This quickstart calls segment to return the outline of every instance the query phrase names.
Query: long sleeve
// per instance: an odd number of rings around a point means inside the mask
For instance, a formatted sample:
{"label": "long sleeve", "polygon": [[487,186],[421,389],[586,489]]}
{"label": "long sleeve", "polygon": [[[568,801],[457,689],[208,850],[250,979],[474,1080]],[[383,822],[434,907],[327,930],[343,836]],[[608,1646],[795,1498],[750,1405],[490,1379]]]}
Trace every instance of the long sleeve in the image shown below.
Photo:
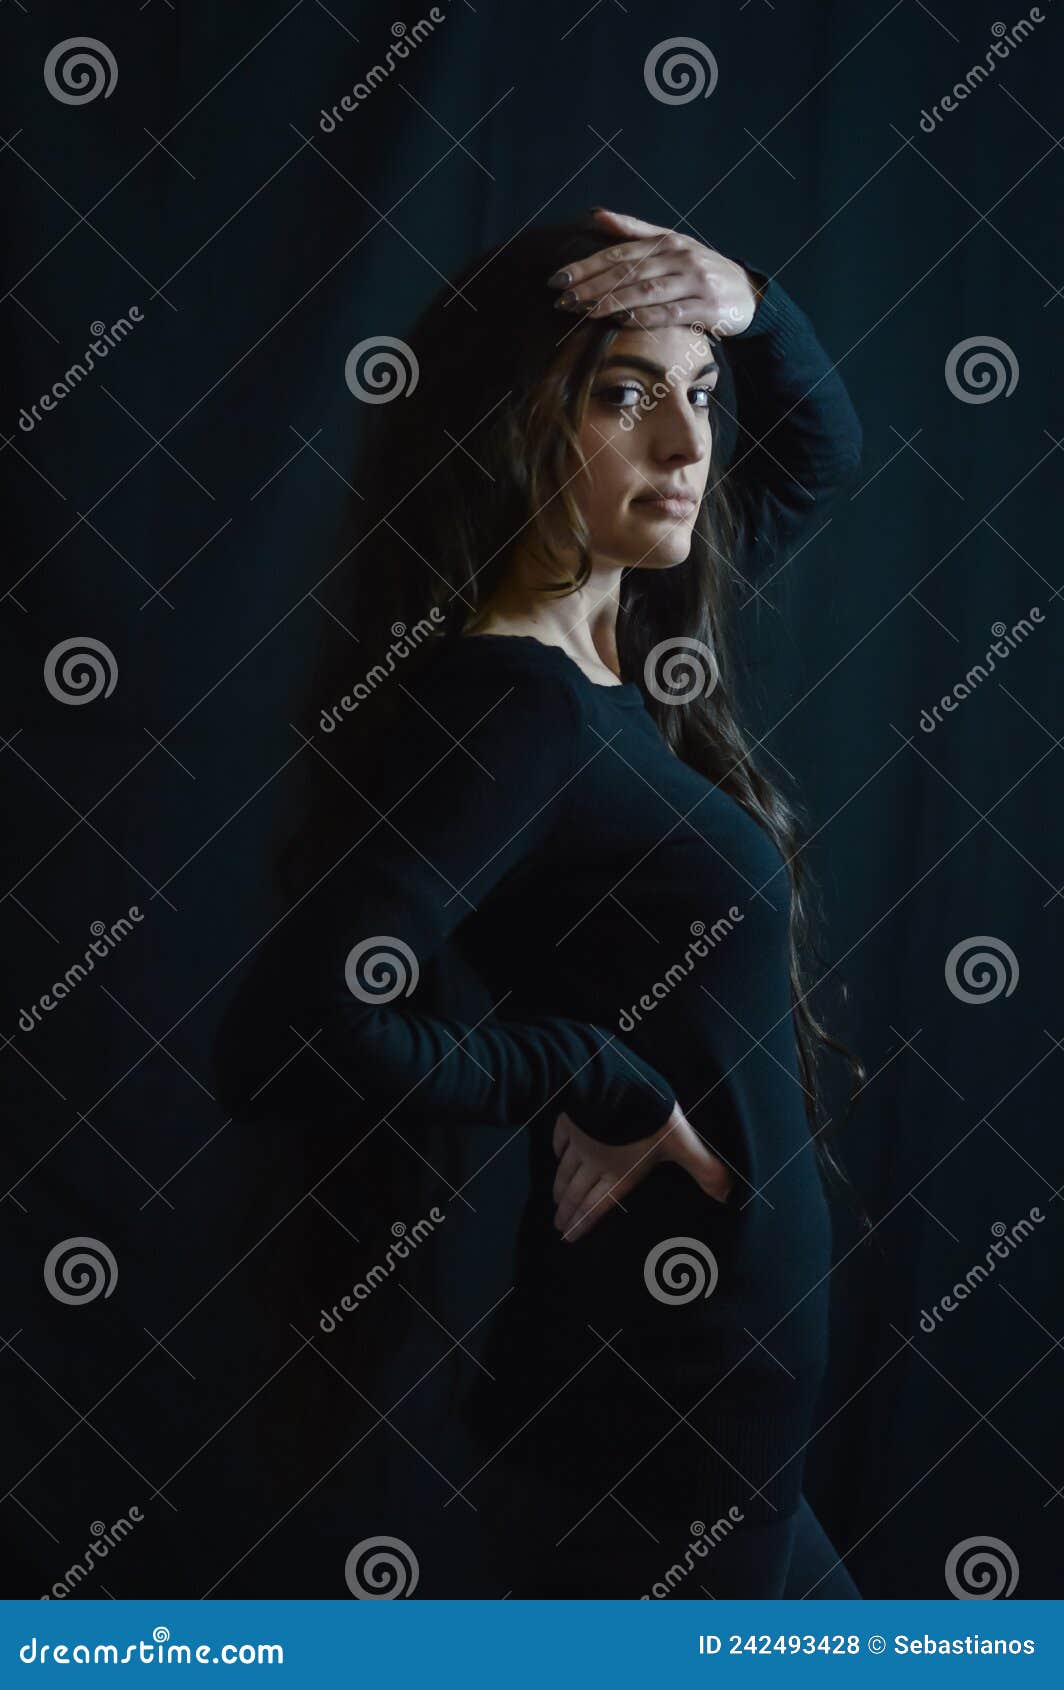
{"label": "long sleeve", "polygon": [[[571,783],[578,780],[578,699],[563,679],[524,664],[511,641],[481,642],[474,635],[420,679],[386,755],[386,774],[374,783],[369,823],[293,921],[282,956],[234,1001],[215,1046],[215,1070],[223,1103],[234,1114],[281,1108],[313,1112],[313,1071],[339,1078],[368,1106],[370,1120],[518,1126],[566,1110],[582,1128],[604,1143],[628,1143],[661,1129],[676,1095],[656,1070],[607,1028],[558,1015],[506,1016],[504,1007],[471,1024],[457,1016],[420,1012],[416,1000],[417,979],[452,941],[460,923],[485,906],[504,877],[524,871],[565,825]],[[266,1032],[267,999],[285,991],[296,1002],[314,1058],[301,1057],[297,1076],[253,1092],[286,1057]]]}
{"label": "long sleeve", "polygon": [[819,520],[830,498],[852,479],[860,463],[863,439],[859,418],[831,358],[821,345],[809,319],[778,282],[744,260],[739,260],[763,289],[752,322],[743,332],[723,338],[722,344],[735,384],[737,432],[724,482],[739,521],[737,554],[743,574],[756,581],[780,565]]}

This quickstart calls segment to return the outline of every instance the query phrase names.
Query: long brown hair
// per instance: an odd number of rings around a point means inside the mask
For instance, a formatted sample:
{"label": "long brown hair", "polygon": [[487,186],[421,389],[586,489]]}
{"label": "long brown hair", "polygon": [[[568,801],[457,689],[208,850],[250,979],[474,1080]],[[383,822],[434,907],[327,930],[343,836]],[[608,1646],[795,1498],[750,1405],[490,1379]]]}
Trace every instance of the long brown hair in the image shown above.
{"label": "long brown hair", "polygon": [[[581,457],[577,434],[597,369],[621,326],[603,319],[570,320],[556,312],[545,280],[556,268],[611,244],[590,219],[531,228],[474,260],[429,305],[402,343],[383,344],[349,383],[379,400],[381,381],[399,384],[390,402],[370,404],[335,574],[338,578],[300,728],[322,757],[307,751],[297,817],[277,843],[275,877],[284,900],[297,901],[339,860],[350,840],[350,793],[370,790],[376,765],[386,753],[398,687],[387,684],[386,654],[402,641],[404,678],[472,624],[503,581],[516,540],[534,536],[539,552],[579,557],[576,572],[567,578],[559,556],[556,597],[579,589],[590,576],[591,539],[576,503],[572,462]],[[687,561],[666,571],[631,569],[622,579],[616,637],[623,678],[637,681],[662,735],[679,757],[733,798],[768,833],[784,858],[791,883],[790,970],[794,1026],[808,1122],[820,1168],[838,1185],[850,1184],[828,1141],[842,1123],[825,1119],[818,1057],[828,1048],[845,1056],[853,1083],[844,1120],[867,1073],[859,1060],[822,1025],[810,1006],[811,982],[824,965],[815,945],[819,911],[803,854],[804,819],[799,804],[765,773],[739,720],[729,634],[743,583],[733,553],[737,530],[726,478],[715,462]],[[418,1162],[379,1127],[359,1147],[358,1181],[380,1236],[414,1203]],[[684,703],[661,698],[645,684],[644,665],[655,648],[684,638],[713,659],[719,679]],[[362,677],[359,708],[327,742],[322,717]],[[720,393],[733,394],[725,362],[715,417],[715,452],[732,419]]]}

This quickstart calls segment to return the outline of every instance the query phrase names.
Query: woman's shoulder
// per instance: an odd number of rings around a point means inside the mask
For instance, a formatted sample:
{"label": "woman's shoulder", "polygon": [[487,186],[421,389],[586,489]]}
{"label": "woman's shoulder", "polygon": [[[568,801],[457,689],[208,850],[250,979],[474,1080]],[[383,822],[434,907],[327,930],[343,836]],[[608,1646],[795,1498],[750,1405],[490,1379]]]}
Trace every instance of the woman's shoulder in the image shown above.
{"label": "woman's shoulder", "polygon": [[467,634],[440,641],[419,671],[427,692],[481,703],[485,708],[511,700],[515,704],[573,724],[579,719],[581,698],[573,677],[571,660],[559,649],[533,636],[519,635]]}
{"label": "woman's shoulder", "polygon": [[411,813],[444,812],[470,829],[495,826],[493,818],[520,815],[524,827],[528,810],[536,811],[567,786],[579,754],[582,719],[564,656],[559,664],[533,650],[540,642],[469,635],[440,640],[436,649],[424,651],[407,676],[400,676],[395,710],[385,722],[373,778],[373,804],[391,814],[391,804],[410,805]]}

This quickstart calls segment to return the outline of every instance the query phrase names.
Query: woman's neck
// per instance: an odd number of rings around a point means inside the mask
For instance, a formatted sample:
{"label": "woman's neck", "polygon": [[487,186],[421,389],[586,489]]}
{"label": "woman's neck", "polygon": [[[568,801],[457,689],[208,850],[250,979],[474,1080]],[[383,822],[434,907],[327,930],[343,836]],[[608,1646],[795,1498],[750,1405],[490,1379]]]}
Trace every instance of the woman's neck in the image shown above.
{"label": "woman's neck", "polygon": [[561,647],[591,673],[597,668],[619,679],[620,669],[616,638],[620,569],[597,569],[582,588],[550,600],[528,584],[533,576],[542,589],[543,571],[534,558],[514,556],[507,579],[491,596],[464,631],[468,634],[486,633],[528,635]]}

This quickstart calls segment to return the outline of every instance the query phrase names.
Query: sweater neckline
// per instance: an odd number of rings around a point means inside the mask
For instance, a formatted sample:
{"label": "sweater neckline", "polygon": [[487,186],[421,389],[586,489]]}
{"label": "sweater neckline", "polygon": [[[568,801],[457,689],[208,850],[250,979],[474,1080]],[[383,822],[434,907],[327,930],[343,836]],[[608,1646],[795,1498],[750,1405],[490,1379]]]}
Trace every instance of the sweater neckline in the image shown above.
{"label": "sweater neckline", "polygon": [[634,682],[620,682],[615,685],[594,682],[572,656],[559,646],[530,635],[478,633],[458,636],[463,639],[474,640],[509,640],[535,646],[545,651],[555,653],[579,678],[586,686],[596,693],[613,697],[617,704],[645,708],[645,702],[640,687]]}

